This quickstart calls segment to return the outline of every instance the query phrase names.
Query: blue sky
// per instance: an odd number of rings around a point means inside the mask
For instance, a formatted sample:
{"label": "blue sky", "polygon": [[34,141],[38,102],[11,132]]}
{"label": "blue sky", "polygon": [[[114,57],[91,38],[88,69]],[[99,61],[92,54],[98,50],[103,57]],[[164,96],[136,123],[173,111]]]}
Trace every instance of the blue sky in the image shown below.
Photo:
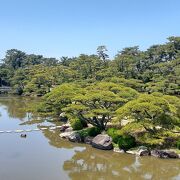
{"label": "blue sky", "polygon": [[0,0],[0,58],[4,57],[6,50],[13,48],[19,49],[28,53],[32,53],[45,55],[47,57],[76,56],[82,53],[88,54],[95,53],[98,45],[106,45],[109,51],[110,56],[113,57],[118,51],[125,47],[138,45],[144,50],[153,44],[157,44],[166,42],[166,38],[170,36],[180,36],[180,0]]}

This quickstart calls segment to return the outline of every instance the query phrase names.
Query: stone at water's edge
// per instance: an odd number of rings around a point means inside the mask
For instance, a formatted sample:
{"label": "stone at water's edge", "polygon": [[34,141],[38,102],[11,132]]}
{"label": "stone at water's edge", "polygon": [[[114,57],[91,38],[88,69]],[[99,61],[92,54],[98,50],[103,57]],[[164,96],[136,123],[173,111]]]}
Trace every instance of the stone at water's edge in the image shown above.
{"label": "stone at water's edge", "polygon": [[65,124],[66,125],[62,125],[60,128],[60,131],[63,132],[68,128],[70,127],[68,126]]}
{"label": "stone at water's edge", "polygon": [[68,137],[69,141],[74,142],[78,142],[78,143],[82,142],[82,140],[80,134],[77,132],[72,132]]}
{"label": "stone at water's edge", "polygon": [[137,155],[137,151],[135,150],[129,150],[125,152],[128,154],[130,154]]}
{"label": "stone at water's edge", "polygon": [[120,149],[117,147],[116,146],[113,150],[114,152],[121,153],[125,153],[125,151],[121,149]]}
{"label": "stone at water's edge", "polygon": [[99,134],[101,135],[97,135],[97,136],[93,138],[92,143],[92,147],[104,150],[112,150],[113,148],[112,142],[112,138],[110,136],[106,135],[105,135]]}
{"label": "stone at water's edge", "polygon": [[130,150],[126,151],[126,153],[140,156],[149,156],[150,155],[150,151],[147,147],[143,146],[141,146],[137,148],[128,149]]}
{"label": "stone at water's edge", "polygon": [[94,137],[93,137],[88,136],[84,138],[84,143],[87,144],[92,144],[92,141]]}
{"label": "stone at water's edge", "polygon": [[73,130],[73,128],[71,127],[69,127],[65,129],[65,132],[72,132]]}
{"label": "stone at water's edge", "polygon": [[139,150],[137,153],[137,155],[142,156],[149,156],[150,155],[150,151],[148,149],[146,150]]}
{"label": "stone at water's edge", "polygon": [[160,158],[179,158],[178,154],[176,154],[176,153],[172,151],[160,150],[152,150],[151,153],[152,156]]}
{"label": "stone at water's edge", "polygon": [[141,146],[138,148],[137,155],[142,156],[149,156],[150,155],[150,151],[147,147],[143,146]]}
{"label": "stone at water's edge", "polygon": [[62,139],[63,138],[69,139],[67,138],[74,132],[64,132],[59,135]]}

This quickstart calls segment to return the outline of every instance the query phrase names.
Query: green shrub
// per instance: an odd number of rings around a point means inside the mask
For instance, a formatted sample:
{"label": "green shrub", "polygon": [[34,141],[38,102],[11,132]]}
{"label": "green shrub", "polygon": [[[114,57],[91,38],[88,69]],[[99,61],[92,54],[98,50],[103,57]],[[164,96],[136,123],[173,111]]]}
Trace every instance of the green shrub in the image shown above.
{"label": "green shrub", "polygon": [[93,137],[101,133],[101,132],[100,128],[96,127],[92,127],[88,129],[87,128],[88,134],[89,136],[93,136]]}
{"label": "green shrub", "polygon": [[177,143],[177,147],[180,151],[180,140],[178,140]]}
{"label": "green shrub", "polygon": [[83,126],[81,120],[77,119],[76,119],[72,121],[71,125],[74,131],[75,130],[79,130],[83,129]]}
{"label": "green shrub", "polygon": [[117,130],[114,128],[110,128],[107,130],[107,134],[112,137],[116,132]]}
{"label": "green shrub", "polygon": [[121,135],[119,135],[115,134],[112,138],[113,142],[117,144],[119,140],[121,137]]}
{"label": "green shrub", "polygon": [[135,139],[133,136],[127,135],[122,135],[118,140],[118,144],[119,148],[124,150],[127,151],[129,149],[133,147],[135,147],[136,144]]}
{"label": "green shrub", "polygon": [[117,129],[113,128],[109,128],[107,131],[107,133],[110,137],[111,135],[111,137],[113,141],[113,142],[117,144],[119,139],[121,136],[117,133]]}
{"label": "green shrub", "polygon": [[88,132],[87,129],[83,129],[85,130],[80,130],[79,132],[80,138],[81,136],[82,141],[84,141],[84,138],[88,136]]}
{"label": "green shrub", "polygon": [[90,136],[94,137],[95,136],[101,133],[101,130],[99,128],[95,127],[91,127],[91,128],[84,129],[79,131],[79,133],[81,137],[81,138],[83,141],[85,137]]}

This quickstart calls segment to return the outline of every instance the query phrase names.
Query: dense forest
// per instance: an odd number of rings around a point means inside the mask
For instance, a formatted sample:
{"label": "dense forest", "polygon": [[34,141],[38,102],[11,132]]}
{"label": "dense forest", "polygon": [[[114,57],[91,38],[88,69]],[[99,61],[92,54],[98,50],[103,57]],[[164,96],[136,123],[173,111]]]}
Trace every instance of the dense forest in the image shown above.
{"label": "dense forest", "polygon": [[97,54],[89,55],[82,54],[78,57],[68,58],[70,57],[61,57],[60,59],[50,58],[46,58],[41,55],[27,54],[19,50],[13,49],[7,51],[4,59],[2,59],[0,69],[0,85],[9,85],[13,87],[14,93],[23,94],[32,94],[43,95],[50,91],[54,87],[63,83],[75,82],[84,84],[102,81],[108,81],[116,83],[118,82],[142,92],[161,92],[164,94],[176,95],[180,94],[179,84],[180,86],[180,37],[169,37],[167,44],[158,45],[154,45],[145,51],[140,51],[138,46],[125,48],[117,53],[114,59],[110,60],[108,55],[108,51],[105,46],[99,46],[97,49]]}
{"label": "dense forest", "polygon": [[167,138],[171,137],[176,140],[171,143],[175,143],[180,135],[172,132],[179,132],[180,128],[180,100],[178,96],[180,95],[180,37],[169,37],[167,43],[159,45],[154,45],[150,47],[145,51],[141,51],[138,46],[130,47],[125,48],[118,52],[113,59],[109,58],[106,46],[98,46],[96,54],[89,55],[82,54],[77,57],[46,58],[41,55],[27,54],[19,50],[15,49],[8,50],[0,66],[0,86],[11,86],[14,94],[29,96],[43,96],[43,102],[39,104],[36,110],[40,113],[44,113],[52,115],[60,115],[64,114],[64,117],[70,120],[74,128],[80,130],[88,123],[105,131],[108,123],[117,124],[124,120],[128,120],[128,124],[122,128],[118,129],[109,129],[109,134],[114,137],[114,142],[117,143],[117,137],[123,134],[141,132],[140,136],[136,137],[138,142],[152,145],[157,144],[169,143]]}

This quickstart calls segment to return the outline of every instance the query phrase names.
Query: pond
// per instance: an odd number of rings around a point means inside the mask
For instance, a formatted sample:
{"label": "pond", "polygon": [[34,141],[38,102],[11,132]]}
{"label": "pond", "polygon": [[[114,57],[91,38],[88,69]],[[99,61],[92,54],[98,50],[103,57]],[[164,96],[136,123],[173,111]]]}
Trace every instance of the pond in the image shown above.
{"label": "pond", "polygon": [[[180,161],[173,159],[159,159],[151,157],[137,157],[133,155],[115,153],[111,151],[104,151],[95,149],[88,145],[72,143],[59,138],[59,130],[46,130],[27,132],[27,138],[21,138],[19,133],[0,133],[0,180],[66,180],[70,179],[77,180],[95,179],[106,180],[118,179],[127,180],[135,180],[148,179],[159,180],[180,179]],[[37,124],[27,125],[21,124],[31,119],[33,117],[26,113],[25,108],[29,103],[36,103],[38,100],[28,98],[9,96],[0,96],[0,131],[3,130],[29,129],[39,127],[57,125],[60,123],[53,124],[45,120],[45,122],[38,122]]]}

